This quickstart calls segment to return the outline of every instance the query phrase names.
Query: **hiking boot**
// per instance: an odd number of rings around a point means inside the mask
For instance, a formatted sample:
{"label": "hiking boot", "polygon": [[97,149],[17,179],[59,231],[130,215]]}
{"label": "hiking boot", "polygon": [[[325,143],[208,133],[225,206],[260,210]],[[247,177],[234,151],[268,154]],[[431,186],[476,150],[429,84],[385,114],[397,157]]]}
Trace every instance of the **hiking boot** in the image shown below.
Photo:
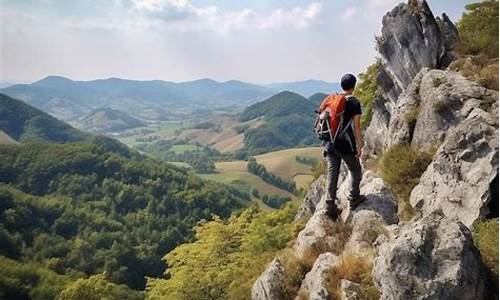
{"label": "hiking boot", "polygon": [[350,206],[350,211],[353,212],[359,205],[365,201],[366,201],[366,196],[362,195],[360,195],[357,197],[352,199],[351,198],[349,202]]}
{"label": "hiking boot", "polygon": [[325,202],[326,206],[326,214],[333,220],[337,220],[339,216],[339,211],[335,201],[327,201]]}

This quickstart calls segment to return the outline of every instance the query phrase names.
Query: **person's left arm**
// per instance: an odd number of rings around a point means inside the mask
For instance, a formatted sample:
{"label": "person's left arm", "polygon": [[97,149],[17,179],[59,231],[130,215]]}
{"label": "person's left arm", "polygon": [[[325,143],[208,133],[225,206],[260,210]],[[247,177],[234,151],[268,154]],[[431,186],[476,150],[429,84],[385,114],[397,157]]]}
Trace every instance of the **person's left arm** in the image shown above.
{"label": "person's left arm", "polygon": [[361,121],[362,109],[358,99],[356,99],[355,112],[355,114],[353,118],[354,124],[354,133],[356,141],[357,149],[357,157],[361,157],[361,153],[364,146],[364,142],[362,134],[361,123]]}
{"label": "person's left arm", "polygon": [[357,151],[357,157],[361,157],[361,153],[364,146],[364,141],[362,136],[361,123],[361,114],[359,114],[354,116],[354,132],[356,141]]}

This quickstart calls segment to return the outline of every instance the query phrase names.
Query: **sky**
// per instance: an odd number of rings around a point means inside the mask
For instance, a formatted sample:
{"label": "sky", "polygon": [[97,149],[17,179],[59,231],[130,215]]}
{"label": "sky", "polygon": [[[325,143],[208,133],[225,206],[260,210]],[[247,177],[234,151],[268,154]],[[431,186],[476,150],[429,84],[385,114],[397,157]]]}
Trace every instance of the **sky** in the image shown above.
{"label": "sky", "polygon": [[[183,81],[205,78],[220,80],[241,80],[256,83],[266,83],[313,79],[337,82],[343,73],[361,73],[376,57],[374,36],[380,34],[382,16],[402,0],[255,0],[249,1],[219,0],[0,0],[0,82],[31,82],[49,75],[58,75],[80,80],[115,77],[142,80],[157,79],[173,81]],[[453,21],[457,21],[469,0],[429,0],[428,3],[436,16],[445,11]]]}

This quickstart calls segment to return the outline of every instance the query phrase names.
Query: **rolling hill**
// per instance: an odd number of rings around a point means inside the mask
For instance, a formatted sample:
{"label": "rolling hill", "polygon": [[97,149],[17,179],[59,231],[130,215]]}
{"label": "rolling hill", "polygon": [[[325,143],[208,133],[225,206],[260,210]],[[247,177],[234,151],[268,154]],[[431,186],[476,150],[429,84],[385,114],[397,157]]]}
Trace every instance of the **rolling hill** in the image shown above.
{"label": "rolling hill", "polygon": [[0,94],[0,130],[13,139],[20,142],[31,141],[40,141],[61,143],[68,142],[81,141],[90,136],[81,132],[67,124],[33,107],[28,105],[22,101],[14,99],[4,94]]}
{"label": "rolling hill", "polygon": [[[144,290],[146,277],[158,277],[166,270],[162,258],[165,253],[194,236],[192,229],[200,220],[210,220],[215,214],[225,219],[234,211],[247,205],[250,196],[233,188],[216,183],[205,181],[185,170],[141,155],[108,137],[82,133],[69,125],[23,102],[0,93],[0,294],[10,299],[30,299],[35,294],[44,299],[54,299],[66,284],[83,277],[106,273],[106,282],[120,283],[124,293],[131,293],[130,288]],[[13,262],[19,270],[14,272]]]}
{"label": "rolling hill", "polygon": [[328,95],[329,94],[321,93],[316,93],[314,94],[307,99],[312,102],[318,106],[322,103],[322,102]]}
{"label": "rolling hill", "polygon": [[145,126],[147,124],[143,121],[129,115],[121,111],[108,108],[101,108],[93,111],[81,119],[75,122],[75,126],[85,131],[98,132],[116,132],[125,130],[137,127]]}
{"label": "rolling hill", "polygon": [[247,121],[261,116],[264,120],[263,124],[255,128],[247,129],[244,133],[244,140],[245,148],[249,154],[257,154],[282,149],[308,145],[314,145],[317,141],[313,133],[312,128],[314,120],[314,111],[317,105],[305,98],[293,92],[286,91],[275,95],[264,101],[260,102],[248,107],[240,115],[240,121]]}

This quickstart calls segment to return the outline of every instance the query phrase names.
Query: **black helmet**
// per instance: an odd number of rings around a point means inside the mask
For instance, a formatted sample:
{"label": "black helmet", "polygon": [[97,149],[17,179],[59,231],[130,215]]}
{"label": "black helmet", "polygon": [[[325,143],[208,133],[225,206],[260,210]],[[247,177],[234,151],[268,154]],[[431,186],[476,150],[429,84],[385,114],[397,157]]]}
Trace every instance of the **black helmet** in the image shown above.
{"label": "black helmet", "polygon": [[351,74],[346,74],[342,76],[341,81],[341,85],[342,89],[346,91],[354,88],[356,84],[356,80],[357,81],[355,76]]}

